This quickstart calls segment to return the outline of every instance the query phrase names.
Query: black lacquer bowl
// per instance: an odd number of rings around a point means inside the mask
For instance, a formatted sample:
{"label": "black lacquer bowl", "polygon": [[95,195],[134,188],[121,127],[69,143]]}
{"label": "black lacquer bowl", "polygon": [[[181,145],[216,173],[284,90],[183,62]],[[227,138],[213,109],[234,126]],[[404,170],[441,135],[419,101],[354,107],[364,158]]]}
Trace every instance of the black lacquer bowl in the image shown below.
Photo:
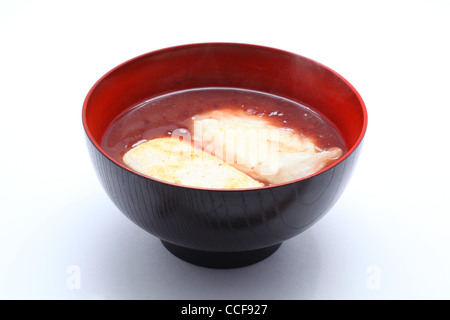
{"label": "black lacquer bowl", "polygon": [[[244,266],[260,261],[275,252],[282,242],[304,231],[330,210],[344,190],[356,163],[367,125],[367,112],[363,101],[355,89],[341,76],[327,67],[305,57],[277,49],[245,44],[223,43],[204,43],[173,47],[148,53],[125,62],[104,75],[90,90],[83,105],[83,123],[93,164],[103,187],[116,206],[133,222],[161,240],[166,248],[181,259],[202,266],[218,268],[230,268]],[[348,152],[334,164],[308,177],[279,185],[257,189],[217,190],[188,187],[162,182],[137,173],[115,160],[101,148],[101,139],[108,125],[124,110],[142,101],[159,95],[186,89],[203,87],[228,87],[250,89],[274,94],[299,102],[320,112],[336,125],[347,144]]]}

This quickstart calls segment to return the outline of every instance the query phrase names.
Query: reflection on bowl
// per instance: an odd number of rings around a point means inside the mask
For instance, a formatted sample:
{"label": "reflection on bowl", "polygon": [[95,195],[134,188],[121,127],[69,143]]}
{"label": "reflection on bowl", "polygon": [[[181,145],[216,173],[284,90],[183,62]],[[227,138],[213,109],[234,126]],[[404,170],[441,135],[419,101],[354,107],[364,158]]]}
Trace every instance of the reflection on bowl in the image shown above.
{"label": "reflection on bowl", "polygon": [[[110,198],[127,217],[142,228],[160,239],[168,250],[185,261],[208,267],[229,268],[244,266],[260,261],[275,252],[282,242],[303,232],[330,210],[344,190],[356,163],[367,125],[367,114],[364,103],[355,89],[337,73],[322,65],[305,57],[277,49],[245,44],[223,43],[204,43],[173,47],[148,53],[125,62],[104,75],[90,90],[83,105],[83,123],[87,138],[89,152],[100,182]],[[101,141],[107,128],[118,115],[139,102],[168,93],[189,89],[205,87],[223,87],[248,89],[277,95],[309,106],[328,118],[340,131],[348,150],[338,161],[314,174],[301,179],[262,188],[225,190],[189,187],[165,182],[137,173],[115,159],[101,147]]]}

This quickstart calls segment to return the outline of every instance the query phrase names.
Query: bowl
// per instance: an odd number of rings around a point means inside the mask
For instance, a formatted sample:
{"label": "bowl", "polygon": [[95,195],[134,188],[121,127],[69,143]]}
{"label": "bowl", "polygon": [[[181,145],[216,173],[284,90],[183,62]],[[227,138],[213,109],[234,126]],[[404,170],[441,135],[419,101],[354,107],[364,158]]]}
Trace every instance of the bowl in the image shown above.
{"label": "bowl", "polygon": [[[313,225],[331,209],[343,192],[351,176],[359,155],[367,125],[367,113],[363,100],[351,84],[331,69],[315,61],[297,54],[273,48],[247,44],[231,43],[200,43],[177,46],[154,51],[134,58],[112,69],[93,85],[84,102],[82,117],[89,153],[99,180],[111,200],[124,215],[137,225],[160,239],[163,245],[176,256],[188,262],[202,266],[216,268],[232,268],[246,266],[262,260],[274,253],[283,242],[301,233]],[[238,189],[232,190],[197,188],[168,183],[139,174],[115,160],[102,149],[101,140],[109,124],[126,109],[150,98],[177,91],[204,87],[227,87],[254,90],[281,96],[301,103],[314,109],[326,116],[339,130],[349,150],[338,161],[316,173],[301,179],[277,185],[253,189]]]}

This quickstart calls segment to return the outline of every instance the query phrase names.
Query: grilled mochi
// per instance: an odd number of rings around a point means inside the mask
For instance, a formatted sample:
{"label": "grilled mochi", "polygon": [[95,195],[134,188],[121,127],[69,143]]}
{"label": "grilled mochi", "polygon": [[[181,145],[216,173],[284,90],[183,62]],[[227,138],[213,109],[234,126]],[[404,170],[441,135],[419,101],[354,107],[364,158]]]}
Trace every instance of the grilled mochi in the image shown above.
{"label": "grilled mochi", "polygon": [[195,143],[208,153],[212,154],[252,177],[269,184],[277,184],[302,178],[312,174],[322,169],[332,161],[340,158],[343,152],[339,147],[333,147],[327,150],[319,150],[311,139],[295,132],[289,128],[280,128],[272,125],[266,120],[256,115],[247,113],[243,110],[221,109],[202,113],[192,117]]}
{"label": "grilled mochi", "polygon": [[228,189],[262,187],[262,183],[255,180],[239,170],[216,157],[199,149],[195,148],[190,144],[170,137],[164,138],[157,138],[140,144],[131,149],[123,156],[123,160],[127,166],[136,171],[147,176],[173,183],[188,186],[208,188],[221,188]]}

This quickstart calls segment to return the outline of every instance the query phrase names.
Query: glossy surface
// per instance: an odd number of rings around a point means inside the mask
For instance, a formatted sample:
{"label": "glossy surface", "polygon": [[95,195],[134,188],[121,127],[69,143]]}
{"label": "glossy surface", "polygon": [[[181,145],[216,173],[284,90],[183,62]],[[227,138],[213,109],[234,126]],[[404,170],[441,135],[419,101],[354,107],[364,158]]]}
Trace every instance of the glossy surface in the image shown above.
{"label": "glossy surface", "polygon": [[255,114],[277,128],[290,128],[295,132],[308,137],[321,149],[327,149],[331,147],[338,147],[346,151],[346,146],[337,129],[324,117],[318,114],[309,108],[293,101],[275,96],[255,91],[225,88],[204,88],[200,89],[180,91],[152,99],[134,106],[120,115],[109,125],[102,138],[101,147],[105,152],[121,164],[123,155],[134,146],[143,141],[163,137],[170,137],[173,131],[182,128],[188,131],[192,139],[195,133],[192,117],[219,109],[226,109],[239,112],[244,111],[250,115]]}
{"label": "glossy surface", "polygon": [[200,250],[226,252],[252,250],[277,244],[298,234],[307,228],[330,209],[343,191],[354,165],[359,149],[338,165],[317,176],[281,186],[250,190],[208,190],[183,187],[155,181],[124,169],[111,161],[102,154],[89,142],[89,147],[94,165],[104,188],[114,203],[130,220],[159,238],[174,244]]}
{"label": "glossy surface", "polygon": [[[231,44],[198,44],[169,48],[138,57],[116,68],[99,80],[89,93],[85,101],[83,112],[83,121],[88,139],[88,145],[95,168],[106,192],[119,209],[136,224],[162,240],[175,245],[200,251],[238,253],[274,246],[300,233],[312,225],[330,209],[342,193],[355,165],[367,124],[367,116],[363,101],[350,84],[333,71],[309,59],[280,50],[249,45]],[[307,178],[273,187],[269,187],[253,190],[212,190],[183,187],[157,181],[135,173],[113,159],[100,148],[100,141],[109,123],[129,106],[164,93],[204,86],[237,87],[276,94],[308,105],[327,116],[340,129],[349,151],[331,167]],[[246,259],[232,265],[236,267],[259,261]],[[182,258],[186,259],[182,253],[177,255]]]}

